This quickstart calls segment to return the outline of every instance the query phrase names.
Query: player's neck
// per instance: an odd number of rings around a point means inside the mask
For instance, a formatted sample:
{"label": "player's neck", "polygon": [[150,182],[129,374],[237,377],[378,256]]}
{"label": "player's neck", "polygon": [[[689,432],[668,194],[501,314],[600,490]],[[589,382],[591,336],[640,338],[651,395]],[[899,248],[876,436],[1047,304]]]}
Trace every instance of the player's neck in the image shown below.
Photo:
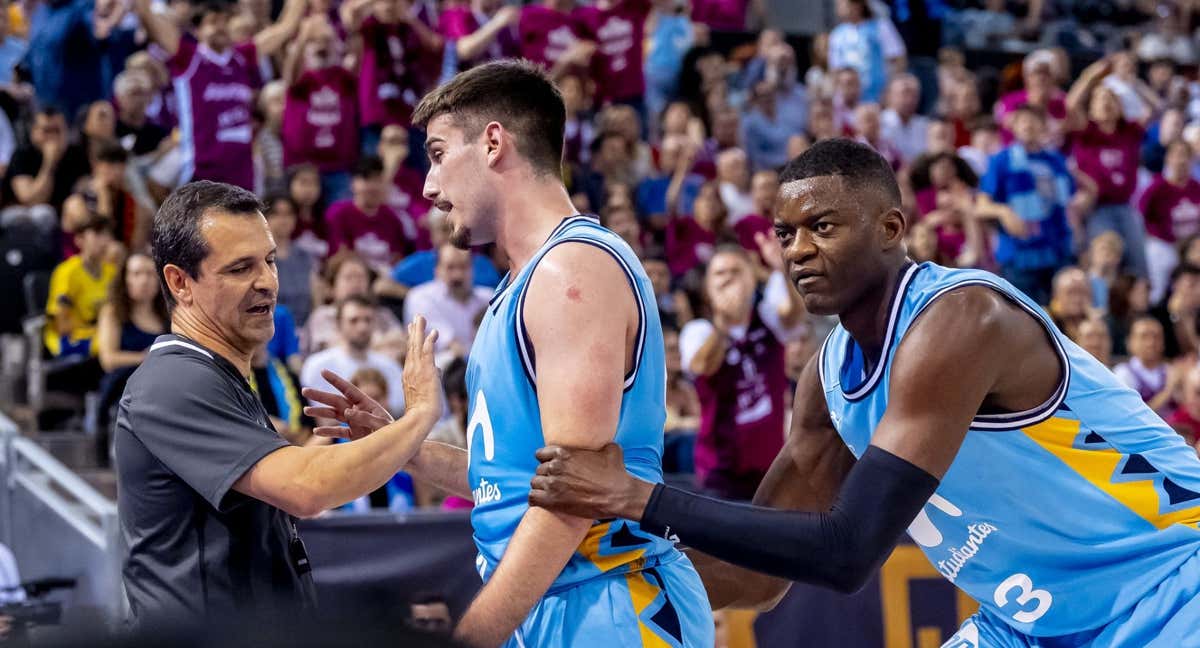
{"label": "player's neck", "polygon": [[867,357],[876,357],[883,347],[890,310],[899,286],[899,277],[907,265],[899,264],[889,270],[881,281],[867,289],[847,311],[839,315],[839,320]]}
{"label": "player's neck", "polygon": [[497,244],[510,260],[510,272],[515,276],[534,256],[562,220],[577,213],[564,187],[556,177],[544,180],[533,180],[527,189],[507,193],[502,199],[499,212],[501,216],[498,223]]}

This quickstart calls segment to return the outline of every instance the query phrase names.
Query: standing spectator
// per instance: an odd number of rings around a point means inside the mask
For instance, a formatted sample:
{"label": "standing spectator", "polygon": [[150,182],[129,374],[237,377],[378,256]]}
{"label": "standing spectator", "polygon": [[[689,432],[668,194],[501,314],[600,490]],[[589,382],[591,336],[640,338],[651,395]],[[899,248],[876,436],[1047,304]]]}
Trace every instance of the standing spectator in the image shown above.
{"label": "standing spectator", "polygon": [[289,309],[296,325],[303,328],[313,307],[312,285],[316,282],[317,263],[308,252],[295,246],[292,238],[297,222],[296,204],[285,195],[275,195],[264,199],[266,220],[276,244],[275,260],[279,285],[276,301]]}
{"label": "standing spectator", "polygon": [[645,101],[646,85],[643,66],[644,26],[651,9],[651,0],[599,0],[595,5],[576,8],[576,15],[581,24],[583,37],[594,42],[596,49],[591,61],[591,71],[596,83],[596,100],[598,104],[622,103],[632,106],[637,110],[644,125],[647,115]]}
{"label": "standing spectator", "polygon": [[38,104],[44,107],[52,107],[72,116],[89,103],[106,97],[111,88],[105,86],[104,57],[100,54],[108,44],[109,33],[97,33],[106,24],[103,17],[96,14],[94,1],[86,0],[57,0],[33,4],[30,19],[30,43],[22,63],[31,78]]}
{"label": "standing spectator", "polygon": [[1091,289],[1085,271],[1075,266],[1069,266],[1060,270],[1053,278],[1051,296],[1046,309],[1057,327],[1069,337],[1075,337],[1079,323],[1097,314],[1093,306]]}
{"label": "standing spectator", "polygon": [[135,158],[155,152],[170,133],[168,129],[150,121],[146,114],[153,95],[153,83],[146,73],[140,70],[127,70],[117,75],[113,85],[117,108],[117,118],[115,134],[123,147]]}
{"label": "standing spectator", "polygon": [[1166,357],[1172,359],[1193,353],[1200,349],[1200,287],[1200,267],[1184,262],[1177,266],[1171,276],[1170,288],[1165,299],[1153,308],[1150,313],[1154,317],[1162,324],[1164,335],[1164,353]]}
{"label": "standing spectator", "polygon": [[759,81],[753,88],[748,103],[748,109],[741,119],[742,139],[752,166],[757,169],[768,169],[780,167],[788,161],[787,146],[788,137],[797,131],[789,124],[785,122],[777,112],[774,85],[767,81]]}
{"label": "standing spectator", "polygon": [[742,218],[755,211],[750,192],[751,176],[747,154],[739,148],[732,148],[723,151],[717,155],[717,180],[721,199],[728,211],[728,225],[736,225]]}
{"label": "standing spectator", "polygon": [[[404,323],[411,323],[416,316],[424,316],[431,329],[439,332],[437,349],[452,357],[466,358],[473,343],[479,319],[488,304],[493,292],[487,288],[474,285],[472,273],[472,259],[470,251],[460,249],[445,242],[437,251],[437,262],[434,280],[415,286],[409,291],[404,304]],[[446,358],[439,364],[444,366]]]}
{"label": "standing spectator", "polygon": [[888,76],[893,69],[902,69],[905,56],[904,44],[891,21],[886,17],[876,17],[868,0],[837,0],[836,7],[839,24],[831,31],[829,39],[829,64],[833,69],[852,68],[857,72],[862,83],[864,101],[879,102],[882,98]]}
{"label": "standing spectator", "polygon": [[881,115],[881,133],[883,138],[891,142],[899,150],[903,164],[909,164],[925,150],[930,120],[926,117],[917,113],[921,98],[921,84],[914,75],[906,73],[892,77],[887,86],[886,108]]}
{"label": "standing spectator", "polygon": [[584,39],[585,28],[573,11],[575,0],[542,0],[542,2],[526,4],[522,9],[518,27],[521,43],[521,57],[542,65],[556,78],[573,68],[586,69],[595,48],[595,43]]}
{"label": "standing spectator", "polygon": [[61,262],[54,270],[51,276],[45,313],[47,318],[44,334],[45,348],[55,357],[74,355],[87,357],[96,353],[91,345],[96,329],[100,309],[108,300],[109,288],[116,274],[116,267],[106,259],[112,239],[110,221],[98,216],[79,224],[74,234],[79,253]]}
{"label": "standing spectator", "polygon": [[1144,402],[1152,409],[1161,414],[1167,413],[1182,374],[1179,369],[1170,365],[1164,357],[1164,330],[1162,324],[1152,316],[1143,316],[1133,322],[1126,344],[1131,357],[1127,361],[1116,366],[1113,371],[1124,384],[1138,392]]}
{"label": "standing spectator", "polygon": [[1120,264],[1125,244],[1117,233],[1109,231],[1104,233],[1092,240],[1088,247],[1085,257],[1086,261],[1086,270],[1092,291],[1092,302],[1099,311],[1107,312],[1109,295],[1112,287],[1120,273]]}
{"label": "standing spectator", "polygon": [[381,372],[387,381],[388,395],[385,405],[394,417],[404,411],[404,395],[402,385],[402,369],[398,363],[385,355],[370,349],[372,337],[376,329],[376,306],[368,299],[361,296],[350,296],[338,303],[336,310],[339,344],[313,354],[305,361],[301,373],[302,387],[333,391],[331,386],[321,373],[327,369],[340,376],[351,376],[361,368],[370,367]]}
{"label": "standing spectator", "polygon": [[1167,423],[1180,434],[1188,445],[1193,446],[1200,452],[1200,410],[1200,367],[1193,367],[1186,370],[1182,380],[1179,404],[1166,419]]}
{"label": "standing spectator", "polygon": [[258,64],[259,55],[270,55],[281,49],[295,34],[308,0],[287,0],[278,22],[258,32],[251,41],[235,44],[230,39],[229,22],[233,12],[232,5],[222,0],[205,0],[196,11],[193,22],[196,34],[184,33],[168,18],[154,12],[150,0],[134,0],[137,14],[150,39],[169,55],[167,65],[175,82],[181,114],[181,147],[185,161],[180,180],[203,179],[224,182],[249,189],[254,185],[252,108],[255,91],[262,85]]}
{"label": "standing spectator", "polygon": [[760,22],[765,16],[765,5],[763,0],[691,0],[692,12],[692,19],[714,31],[742,32],[747,29],[748,10],[753,12],[754,22]]}
{"label": "standing spectator", "polygon": [[1051,279],[1058,269],[1067,263],[1071,255],[1072,235],[1066,216],[1066,208],[1074,189],[1074,183],[1063,157],[1055,151],[1043,148],[1045,132],[1045,119],[1042,112],[1032,107],[1023,107],[1013,112],[1011,121],[1017,141],[991,158],[979,188],[994,201],[1009,206],[1025,224],[1025,232],[1013,232],[1002,226],[998,235],[999,240],[995,255],[1004,277],[1038,303],[1046,303]]}
{"label": "standing spectator", "polygon": [[774,238],[764,238],[764,245],[773,245],[775,254],[763,254],[773,261],[773,272],[762,299],[755,302],[755,281],[749,255],[741,247],[723,247],[711,258],[705,278],[705,294],[711,309],[711,319],[695,319],[683,327],[679,343],[682,366],[694,379],[701,406],[701,421],[694,460],[698,486],[725,499],[750,500],[768,467],[783,445],[787,380],[784,368],[784,345],[802,331],[805,311],[799,297],[782,276],[782,255]]}
{"label": "standing spectator", "polygon": [[474,0],[470,1],[446,2],[439,18],[439,33],[449,41],[455,42],[459,70],[466,69],[484,60],[494,60],[504,58],[516,58],[520,56],[520,41],[516,26],[521,13],[518,7],[507,5],[501,0]]}
{"label": "standing spectator", "polygon": [[903,161],[902,155],[899,150],[882,132],[881,113],[879,106],[873,103],[863,103],[858,105],[853,114],[853,125],[855,137],[858,141],[872,147],[887,161],[894,171],[899,171]]}
{"label": "standing spectator", "polygon": [[[390,276],[393,283],[405,288],[405,291],[394,296],[403,299],[408,289],[434,280],[438,257],[438,250],[449,240],[450,228],[445,213],[435,208],[429,213],[428,220],[433,247],[406,256],[391,272]],[[500,282],[500,277],[493,263],[486,255],[475,252],[471,252],[472,268],[471,274],[476,287],[493,288]]]}
{"label": "standing spectator", "polygon": [[406,237],[398,217],[385,203],[388,183],[383,178],[384,166],[379,156],[370,155],[360,159],[354,168],[352,184],[352,199],[333,203],[326,214],[330,251],[335,254],[343,248],[351,249],[361,256],[376,272],[387,272],[406,254],[411,250],[411,241]]}
{"label": "standing spectator", "polygon": [[304,21],[295,47],[290,53],[284,69],[284,80],[287,86],[286,100],[282,122],[283,162],[288,167],[302,163],[315,164],[320,171],[323,195],[331,202],[348,198],[350,194],[350,170],[359,152],[359,130],[356,99],[357,95],[357,78],[340,64],[339,43],[333,28],[324,15]]}
{"label": "standing spectator", "polygon": [[1186,124],[1186,118],[1182,109],[1178,108],[1167,108],[1159,119],[1149,126],[1141,151],[1142,166],[1153,173],[1162,173],[1168,146],[1174,141],[1181,138]]}
{"label": "standing spectator", "polygon": [[78,147],[68,145],[66,122],[62,113],[56,109],[47,107],[38,110],[34,116],[29,136],[30,144],[16,150],[6,172],[6,182],[16,203],[22,206],[48,205],[56,212],[60,211],[65,200],[71,193],[76,182],[88,173],[88,163],[85,152]]}
{"label": "standing spectator", "polygon": [[1090,317],[1080,322],[1076,327],[1076,335],[1072,340],[1107,368],[1112,368],[1112,338],[1108,326],[1102,318],[1096,317]]}
{"label": "standing spectator", "polygon": [[1099,84],[1112,68],[1111,59],[1104,59],[1088,67],[1073,86],[1067,98],[1068,126],[1072,135],[1071,153],[1077,169],[1095,183],[1094,207],[1086,218],[1086,232],[1089,241],[1105,231],[1117,231],[1125,242],[1125,265],[1136,274],[1147,277],[1144,223],[1129,203],[1136,187],[1140,150],[1145,134],[1143,124],[1125,119],[1120,101],[1111,89]]}
{"label": "standing spectator", "polygon": [[394,211],[402,226],[405,239],[411,242],[413,248],[420,250],[431,248],[428,227],[425,218],[431,207],[431,202],[423,196],[424,173],[405,164],[410,152],[410,135],[407,128],[397,125],[389,125],[383,129],[379,145],[379,155],[383,162],[383,178],[391,180],[386,189],[386,204]]}
{"label": "standing spectator", "polygon": [[442,40],[413,14],[409,0],[347,0],[340,7],[342,22],[350,32],[358,34],[362,45],[360,56],[358,82],[358,107],[362,133],[360,142],[363,153],[372,154],[376,152],[383,127],[392,124],[408,126],[414,106],[419,98],[420,86],[417,67],[425,50],[440,51]]}
{"label": "standing spectator", "polygon": [[266,84],[258,94],[257,107],[255,114],[255,127],[256,133],[253,144],[256,194],[261,195],[268,190],[274,191],[282,185],[284,177],[284,152],[282,140],[282,129],[285,106],[286,83],[276,80]]}
{"label": "standing spectator", "polygon": [[311,164],[302,164],[287,169],[287,193],[297,208],[297,224],[293,235],[293,239],[298,248],[306,251],[316,260],[322,260],[330,255],[327,229],[324,215],[326,203],[323,199],[318,168]]}
{"label": "standing spectator", "polygon": [[1171,272],[1180,260],[1175,247],[1176,243],[1200,232],[1200,183],[1190,174],[1194,155],[1189,143],[1177,138],[1168,145],[1162,171],[1143,192],[1139,202],[1139,210],[1143,215],[1147,234],[1146,252],[1152,300],[1159,301],[1165,293]]}
{"label": "standing spectator", "polygon": [[663,138],[658,157],[658,171],[644,179],[636,187],[636,204],[638,212],[644,216],[655,229],[661,229],[668,213],[667,200],[667,193],[676,174],[680,175],[678,186],[678,210],[683,213],[691,213],[695,198],[704,182],[704,178],[692,170],[696,146],[684,135],[672,135]]}
{"label": "standing spectator", "polygon": [[[648,45],[645,58],[646,102],[648,115],[653,119],[665,110],[671,97],[677,96],[684,57],[696,42],[698,34],[689,17],[685,5],[658,0],[652,3],[653,8],[644,31],[648,34]],[[657,124],[651,124],[653,130]]]}
{"label": "standing spectator", "polygon": [[1112,340],[1113,354],[1119,356],[1127,355],[1124,342],[1127,338],[1133,322],[1141,316],[1149,313],[1151,309],[1150,289],[1148,280],[1132,275],[1124,274],[1118,276],[1112,283],[1107,300],[1108,308],[1106,319]]}
{"label": "standing spectator", "polygon": [[1056,147],[1062,144],[1063,124],[1067,117],[1066,94],[1056,85],[1055,76],[1056,57],[1050,50],[1036,50],[1025,57],[1022,64],[1024,88],[1004,95],[995,106],[994,116],[1001,129],[1002,142],[1007,145],[1013,141],[1015,131],[1012,122],[1019,107],[1026,106],[1039,109],[1044,116],[1046,145]]}

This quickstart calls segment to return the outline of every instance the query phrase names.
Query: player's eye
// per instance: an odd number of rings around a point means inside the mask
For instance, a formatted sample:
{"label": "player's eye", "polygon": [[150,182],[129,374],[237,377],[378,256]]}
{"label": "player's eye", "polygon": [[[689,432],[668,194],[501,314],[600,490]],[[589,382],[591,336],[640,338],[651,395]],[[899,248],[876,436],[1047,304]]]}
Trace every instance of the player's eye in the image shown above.
{"label": "player's eye", "polygon": [[816,233],[824,235],[830,234],[834,228],[834,224],[827,221],[820,221],[814,225],[813,229]]}

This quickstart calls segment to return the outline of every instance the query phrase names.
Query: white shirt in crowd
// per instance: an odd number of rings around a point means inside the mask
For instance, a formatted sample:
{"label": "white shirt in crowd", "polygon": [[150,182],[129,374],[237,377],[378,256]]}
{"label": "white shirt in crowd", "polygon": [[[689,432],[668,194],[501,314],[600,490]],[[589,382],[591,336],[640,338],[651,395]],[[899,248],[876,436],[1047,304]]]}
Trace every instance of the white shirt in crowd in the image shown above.
{"label": "white shirt in crowd", "polygon": [[888,140],[900,151],[904,164],[910,163],[927,149],[927,133],[930,121],[927,117],[915,113],[906,124],[896,111],[890,108],[882,111],[880,119],[881,135]]}
{"label": "white shirt in crowd", "polygon": [[349,381],[358,369],[367,367],[376,369],[384,376],[388,387],[388,400],[386,406],[393,416],[402,415],[405,404],[403,390],[403,369],[395,360],[379,352],[368,351],[364,360],[359,360],[351,356],[342,345],[336,345],[311,355],[303,364],[300,377],[302,387],[309,387],[327,391],[337,392],[321,375],[322,370],[328,369]]}
{"label": "white shirt in crowd", "polygon": [[446,282],[435,279],[410,289],[404,301],[404,323],[408,324],[419,314],[427,320],[427,330],[438,330],[437,351],[446,350],[452,342],[457,342],[465,351],[469,351],[475,337],[477,319],[482,311],[486,308],[493,293],[490,288],[474,286],[471,295],[464,304],[450,295],[450,290]]}

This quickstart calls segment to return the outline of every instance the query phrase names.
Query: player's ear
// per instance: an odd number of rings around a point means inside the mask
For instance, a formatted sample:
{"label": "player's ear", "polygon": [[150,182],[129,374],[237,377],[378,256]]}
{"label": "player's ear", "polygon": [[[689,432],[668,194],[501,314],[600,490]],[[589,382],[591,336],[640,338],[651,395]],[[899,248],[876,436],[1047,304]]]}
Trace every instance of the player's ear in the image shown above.
{"label": "player's ear", "polygon": [[175,299],[178,304],[190,305],[192,301],[192,293],[191,278],[188,273],[178,266],[173,264],[168,264],[164,266],[163,271],[167,289]]}
{"label": "player's ear", "polygon": [[897,207],[891,207],[880,216],[879,229],[883,249],[888,250],[904,245],[904,239],[907,227],[907,218],[901,209]]}
{"label": "player's ear", "polygon": [[484,143],[486,147],[487,163],[489,167],[494,167],[506,152],[509,144],[506,140],[505,136],[505,130],[499,122],[492,121],[486,125],[483,133]]}

